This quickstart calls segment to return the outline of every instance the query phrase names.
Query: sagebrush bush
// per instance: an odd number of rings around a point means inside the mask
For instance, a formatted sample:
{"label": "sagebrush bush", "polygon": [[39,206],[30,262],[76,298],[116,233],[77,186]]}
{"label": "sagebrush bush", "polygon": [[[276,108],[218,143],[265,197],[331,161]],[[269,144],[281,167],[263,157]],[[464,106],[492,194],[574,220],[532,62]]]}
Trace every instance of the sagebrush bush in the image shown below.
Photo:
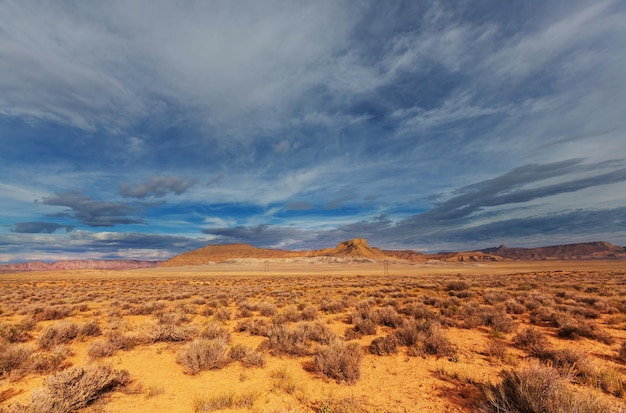
{"label": "sagebrush bush", "polygon": [[10,323],[6,323],[0,324],[0,340],[3,339],[11,343],[26,342],[32,338],[30,333],[36,324],[34,320],[27,317],[20,322],[15,324]]}
{"label": "sagebrush bush", "polygon": [[57,346],[52,351],[38,352],[32,354],[26,362],[24,367],[28,372],[32,372],[40,374],[55,372],[61,370],[66,367],[68,363],[66,361],[67,357],[72,354],[71,350],[67,347],[63,346]]}
{"label": "sagebrush bush", "polygon": [[397,353],[398,340],[395,335],[386,335],[388,336],[375,338],[370,344],[368,348],[369,352],[372,354],[383,356]]}
{"label": "sagebrush bush", "polygon": [[549,346],[549,342],[544,333],[537,329],[532,327],[528,327],[521,331],[516,334],[513,338],[513,342],[517,347],[521,348],[530,352],[541,352]]}
{"label": "sagebrush bush", "polygon": [[238,322],[235,327],[235,331],[240,332],[247,332],[251,335],[258,336],[269,336],[270,324],[267,320],[263,319],[248,319]]}
{"label": "sagebrush bush", "polygon": [[349,343],[345,344],[337,339],[328,345],[319,348],[314,357],[313,362],[314,367],[317,372],[331,379],[349,384],[355,383],[360,377],[360,368],[363,355],[361,348],[357,343]]}
{"label": "sagebrush bush", "polygon": [[95,359],[107,357],[111,356],[115,353],[116,349],[109,340],[105,339],[96,339],[88,345],[87,350],[87,354],[90,358]]}
{"label": "sagebrush bush", "polygon": [[231,333],[227,328],[216,322],[210,322],[201,330],[200,335],[201,338],[210,339],[221,339],[225,341],[225,342],[229,342],[231,338]]}
{"label": "sagebrush bush", "polygon": [[191,340],[197,333],[198,328],[194,325],[185,325],[153,323],[144,327],[144,340],[149,343],[164,342],[179,342]]}
{"label": "sagebrush bush", "polygon": [[593,322],[585,321],[572,321],[561,326],[557,333],[559,337],[569,339],[576,339],[584,337],[599,341],[605,344],[612,344],[614,341],[613,337]]}
{"label": "sagebrush bush", "polygon": [[253,407],[254,403],[258,397],[257,393],[253,392],[241,393],[228,392],[208,397],[199,397],[194,400],[193,407],[195,413],[206,412],[210,412],[215,410],[228,409],[235,409],[239,410],[244,409],[250,409]]}
{"label": "sagebrush bush", "polygon": [[0,378],[21,367],[31,355],[34,351],[31,345],[23,344],[9,343],[3,344],[0,341]]}
{"label": "sagebrush bush", "polygon": [[221,308],[217,309],[214,315],[215,320],[220,321],[227,321],[231,319],[232,317],[232,312],[229,308],[225,307],[219,307]]}
{"label": "sagebrush bush", "polygon": [[38,338],[38,342],[41,347],[45,349],[49,349],[57,345],[69,343],[77,337],[80,331],[77,324],[65,322],[62,322],[47,326],[41,333]]}
{"label": "sagebrush bush", "polygon": [[225,341],[221,339],[195,339],[195,340],[181,348],[177,356],[177,362],[182,365],[185,373],[194,375],[204,370],[210,370],[219,369],[227,365],[230,360],[227,345]]}
{"label": "sagebrush bush", "polygon": [[326,326],[319,322],[299,322],[295,326],[291,327],[285,323],[273,324],[268,328],[268,340],[264,343],[264,347],[268,348],[271,353],[276,355],[281,354],[296,356],[303,356],[312,354],[314,350],[311,344],[312,341],[318,343],[327,344],[336,338],[336,334]]}
{"label": "sagebrush bush", "polygon": [[35,308],[34,313],[34,317],[36,321],[59,320],[70,316],[72,312],[71,308],[67,306],[47,306],[43,308]]}
{"label": "sagebrush bush", "polygon": [[368,318],[370,318],[374,323],[382,326],[386,326],[390,327],[395,328],[399,327],[402,323],[404,319],[397,311],[394,307],[390,306],[385,306],[385,307],[372,310]]}
{"label": "sagebrush bush", "polygon": [[621,360],[626,361],[626,341],[625,341],[623,342],[622,342],[618,350],[618,354]]}
{"label": "sagebrush bush", "polygon": [[278,311],[276,306],[272,303],[264,302],[265,303],[261,303],[258,307],[259,311],[260,316],[272,317],[276,315]]}
{"label": "sagebrush bush", "polygon": [[126,385],[131,381],[129,373],[124,370],[118,371],[105,366],[89,366],[68,369],[50,376],[45,380],[43,389],[35,390],[32,395],[32,401],[27,411],[34,413],[69,413],[77,411],[90,405],[104,394]]}
{"label": "sagebrush bush", "polygon": [[320,316],[316,307],[311,305],[307,305],[309,306],[304,307],[301,313],[301,316],[302,320],[309,321],[315,320]]}
{"label": "sagebrush bush", "polygon": [[601,400],[591,395],[586,395],[573,391],[566,386],[566,381],[556,369],[538,364],[531,364],[530,366],[515,370],[501,372],[502,380],[497,386],[490,384],[482,387],[483,399],[481,411],[487,413],[560,413],[567,412],[590,413],[598,413],[611,411],[610,406]]}

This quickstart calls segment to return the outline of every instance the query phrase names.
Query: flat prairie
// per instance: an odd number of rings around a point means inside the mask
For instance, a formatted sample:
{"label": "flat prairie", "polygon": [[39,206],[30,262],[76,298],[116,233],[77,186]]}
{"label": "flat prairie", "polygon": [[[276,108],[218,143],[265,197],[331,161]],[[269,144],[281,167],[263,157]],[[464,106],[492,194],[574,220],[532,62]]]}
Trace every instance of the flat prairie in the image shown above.
{"label": "flat prairie", "polygon": [[330,263],[301,260],[243,260],[229,263],[122,271],[86,270],[0,274],[0,412],[198,412],[219,411],[344,413],[349,412],[623,412],[626,393],[626,261],[555,261],[472,263]]}

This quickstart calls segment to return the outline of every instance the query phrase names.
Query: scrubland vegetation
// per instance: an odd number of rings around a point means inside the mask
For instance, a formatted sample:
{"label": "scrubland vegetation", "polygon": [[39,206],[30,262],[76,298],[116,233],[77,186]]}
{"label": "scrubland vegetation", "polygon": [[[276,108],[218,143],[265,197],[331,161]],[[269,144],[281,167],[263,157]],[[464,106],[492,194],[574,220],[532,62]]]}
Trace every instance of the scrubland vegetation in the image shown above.
{"label": "scrubland vegetation", "polygon": [[22,276],[0,281],[0,412],[219,411],[225,409],[262,412],[377,412],[430,411],[487,412],[623,412],[626,395],[626,277],[619,270],[606,272],[552,272],[499,275],[343,276],[217,276],[109,277],[104,273],[70,279]]}

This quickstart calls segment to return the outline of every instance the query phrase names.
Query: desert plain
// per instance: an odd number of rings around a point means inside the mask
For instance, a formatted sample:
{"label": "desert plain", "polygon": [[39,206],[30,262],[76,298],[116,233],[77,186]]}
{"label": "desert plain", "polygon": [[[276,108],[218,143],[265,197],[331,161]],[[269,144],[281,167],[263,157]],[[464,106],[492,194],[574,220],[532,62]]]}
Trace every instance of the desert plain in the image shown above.
{"label": "desert plain", "polygon": [[346,413],[350,412],[624,412],[626,361],[626,261],[620,260],[513,261],[493,262],[325,262],[251,259],[235,262],[115,271],[93,270],[33,272],[0,274],[0,412],[194,412],[217,411]]}

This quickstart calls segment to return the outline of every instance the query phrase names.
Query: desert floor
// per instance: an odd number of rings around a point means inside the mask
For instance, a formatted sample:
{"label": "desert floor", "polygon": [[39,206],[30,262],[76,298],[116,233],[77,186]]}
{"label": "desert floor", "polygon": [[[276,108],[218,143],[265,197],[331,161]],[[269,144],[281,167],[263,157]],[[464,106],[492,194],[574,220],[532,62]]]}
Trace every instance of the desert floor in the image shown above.
{"label": "desert floor", "polygon": [[[541,397],[567,397],[581,411],[621,411],[626,391],[626,261],[555,261],[535,262],[390,264],[386,276],[382,264],[307,263],[250,261],[241,263],[125,271],[78,271],[0,274],[0,412],[78,411],[99,412],[189,412],[212,411],[293,412],[493,412],[506,377],[540,377],[555,385]],[[114,378],[109,381],[97,377],[101,371]]]}

